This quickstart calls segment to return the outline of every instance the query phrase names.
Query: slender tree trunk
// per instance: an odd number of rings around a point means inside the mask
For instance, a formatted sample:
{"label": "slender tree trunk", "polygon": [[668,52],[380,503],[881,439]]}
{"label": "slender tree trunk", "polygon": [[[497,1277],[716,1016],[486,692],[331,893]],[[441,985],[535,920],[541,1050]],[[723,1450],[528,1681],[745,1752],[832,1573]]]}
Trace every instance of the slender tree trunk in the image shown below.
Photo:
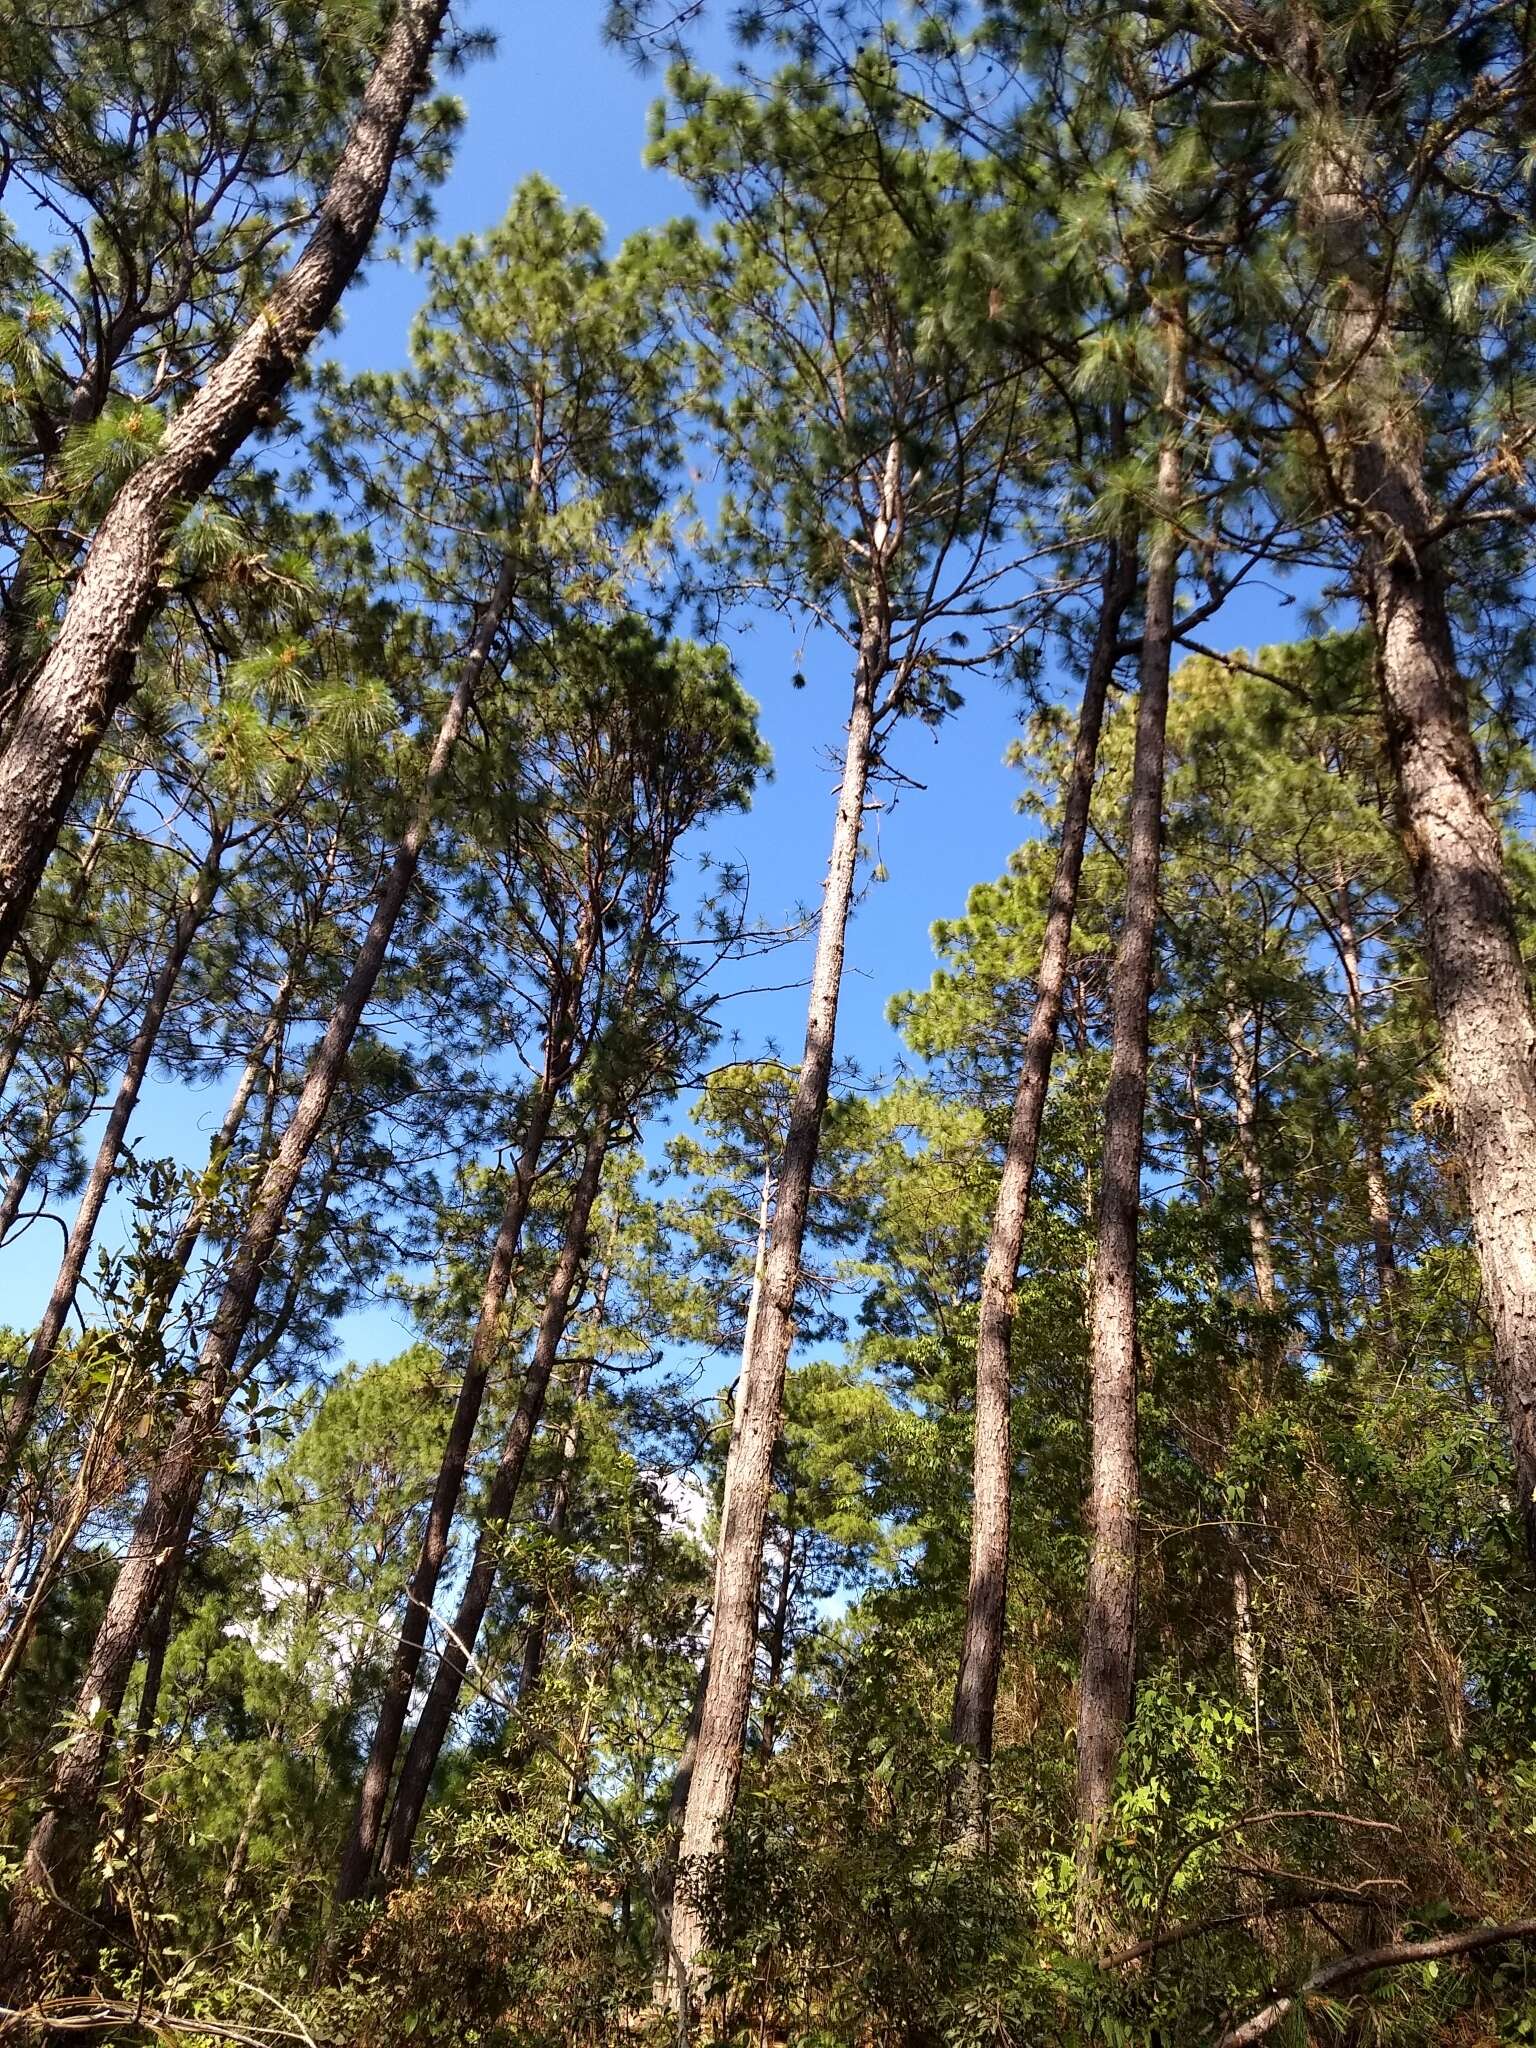
{"label": "slender tree trunk", "polygon": [[1389,1344],[1392,1337],[1393,1301],[1398,1275],[1379,1106],[1371,1077],[1361,958],[1349,887],[1341,863],[1334,864],[1334,896],[1339,959],[1345,982],[1369,1220],[1378,1300]]}
{"label": "slender tree trunk", "polygon": [[447,0],[402,0],[304,248],[273,289],[258,315],[190,401],[172,416],[157,454],[120,487],[96,530],[53,643],[16,713],[0,768],[0,961],[14,944],[80,781],[111,718],[132,691],[139,641],[158,603],[163,549],[175,521],[203,494],[280,396],[358,268],[376,226],[409,116],[427,80],[430,61],[447,13]]}
{"label": "slender tree trunk", "polygon": [[[36,1023],[53,971],[66,950],[89,895],[91,881],[140,771],[136,766],[124,770],[114,781],[93,819],[91,834],[79,858],[65,903],[55,920],[53,935],[38,957],[27,956],[27,986],[12,1014],[0,1052],[0,1099],[4,1095],[18,1059]],[[0,1239],[5,1235],[5,1227],[0,1227]]]}
{"label": "slender tree trunk", "polygon": [[414,883],[437,798],[515,582],[510,558],[478,623],[458,681],[439,728],[415,810],[399,845],[350,975],[312,1058],[298,1101],[246,1216],[185,1407],[154,1473],[81,1680],[77,1729],[57,1755],[43,1812],[32,1831],[14,1905],[9,1981],[24,1988],[34,1980],[60,1924],[58,1900],[68,1897],[84,1864],[113,1738],[113,1723],[145,1627],[176,1554],[176,1533],[190,1500],[196,1507],[233,1385],[237,1357],[302,1173],[340,1085],[351,1045],[384,964],[392,934]]}
{"label": "slender tree trunk", "polygon": [[[1495,1351],[1498,1393],[1512,1441],[1516,1491],[1529,1560],[1536,1569],[1536,1027],[1516,931],[1498,823],[1485,792],[1464,680],[1456,662],[1436,515],[1427,490],[1416,407],[1404,390],[1364,189],[1366,169],[1351,141],[1337,141],[1319,153],[1307,206],[1323,279],[1339,297],[1334,351],[1344,380],[1338,404],[1344,475],[1359,540],[1359,570],[1375,642],[1377,676],[1401,825],[1423,921],[1441,1047]],[[1314,87],[1327,104],[1331,84],[1320,78]]]}
{"label": "slender tree trunk", "polygon": [[194,942],[211,909],[217,893],[225,845],[223,828],[215,828],[191,893],[173,921],[170,945],[153,982],[140,1025],[128,1050],[124,1071],[85,1185],[56,1279],[17,1387],[0,1422],[0,1499],[4,1498],[16,1468],[39,1397],[79,1290],[86,1264],[166,1014]]}
{"label": "slender tree trunk", "polygon": [[788,1629],[793,1595],[797,1532],[788,1525],[784,1528],[780,1565],[768,1627],[766,1689],[768,1702],[764,1710],[762,1726],[762,1749],[765,1757],[772,1757],[776,1745],[778,1718],[777,1695],[783,1680],[788,1648]]}
{"label": "slender tree trunk", "polygon": [[1089,1939],[1096,1916],[1096,1860],[1133,1696],[1137,1630],[1139,1487],[1137,1428],[1137,1244],[1148,1066],[1149,1009],[1155,963],[1168,692],[1180,539],[1181,448],[1186,349],[1181,288],[1173,288],[1158,307],[1167,357],[1165,418],[1157,481],[1159,516],[1148,558],[1132,786],[1125,914],[1112,977],[1112,1051],[1107,1089],[1090,1315],[1092,1447],[1088,1523],[1090,1543],[1078,1712],[1079,1938]]}
{"label": "slender tree trunk", "polygon": [[1255,1296],[1263,1313],[1273,1316],[1277,1305],[1275,1270],[1269,1226],[1267,1192],[1257,1133],[1257,1056],[1259,1025],[1255,1013],[1241,1009],[1234,986],[1227,983],[1224,1018],[1229,1058],[1239,1161],[1244,1183],[1246,1218]]}
{"label": "slender tree trunk", "polygon": [[369,1885],[391,1781],[417,1675],[488,1380],[502,1341],[503,1315],[518,1260],[522,1235],[561,1078],[554,1064],[549,1060],[532,1105],[521,1151],[507,1195],[483,1285],[479,1312],[406,1600],[400,1634],[382,1699],[351,1829],[338,1873],[337,1898],[344,1901],[362,1898]]}
{"label": "slender tree trunk", "polygon": [[249,1794],[239,1833],[232,1851],[221,1896],[221,1907],[226,1913],[236,1904],[247,1864],[251,1840],[261,1811],[264,1779],[269,1752],[264,1755]]}
{"label": "slender tree trunk", "polygon": [[[213,1199],[211,1190],[195,1199],[164,1264],[157,1272],[143,1315],[123,1356],[118,1359],[95,1406],[91,1426],[66,1507],[55,1519],[42,1559],[30,1585],[25,1606],[0,1645],[0,1704],[4,1701],[55,1585],[64,1572],[81,1528],[100,1501],[97,1489],[101,1474],[110,1471],[132,1403],[144,1390],[145,1376],[157,1351],[167,1313],[196,1245]],[[261,1043],[246,1064],[210,1153],[210,1175],[214,1174],[233,1143],[267,1053],[280,1030],[290,984],[287,977]],[[153,1633],[175,1599],[175,1575],[158,1605],[145,1658],[153,1657]],[[174,1546],[179,1556],[191,1531],[190,1509]]]}
{"label": "slender tree trunk", "polygon": [[841,787],[811,985],[804,1052],[779,1173],[773,1223],[729,1457],[716,1562],[712,1633],[698,1739],[679,1845],[677,1888],[672,1913],[673,1956],[682,1974],[676,1991],[685,2016],[692,1998],[692,1974],[707,1934],[697,1883],[718,1853],[739,1785],[753,1679],[765,1522],[799,1282],[806,1221],[831,1075],[838,1003],[868,774],[874,749],[875,697],[888,660],[889,622],[882,612],[866,621],[855,678]]}
{"label": "slender tree trunk", "polygon": [[408,1872],[417,1826],[470,1664],[499,1569],[499,1555],[571,1309],[572,1300],[590,1236],[591,1217],[614,1124],[612,1105],[599,1110],[571,1196],[562,1243],[551,1278],[523,1387],[488,1494],[469,1575],[400,1774],[381,1855],[381,1876],[393,1880]]}
{"label": "slender tree trunk", "polygon": [[[669,1797],[666,1827],[656,1886],[658,1949],[656,1960],[655,1999],[660,2006],[676,1993],[672,1925],[679,1845],[693,1774],[709,1678],[710,1654],[707,1646],[698,1672],[689,1715]],[[759,1203],[753,1274],[744,1324],[741,1363],[725,1467],[720,1516],[722,1528],[726,1518],[735,1449],[746,1404],[747,1377],[753,1353],[757,1317],[766,1270],[774,1189],[772,1162],[764,1164]]]}
{"label": "slender tree trunk", "polygon": [[[590,1391],[594,1368],[592,1357],[583,1358],[572,1389],[572,1408],[562,1437],[560,1463],[550,1497],[546,1534],[558,1542],[567,1528],[574,1491],[583,1413]],[[534,1599],[525,1635],[517,1693],[519,1707],[531,1699],[542,1672],[547,1643],[550,1599],[542,1588]]]}
{"label": "slender tree trunk", "polygon": [[1115,665],[1121,621],[1135,591],[1138,552],[1132,535],[1109,547],[1095,641],[1086,674],[1036,985],[983,1274],[977,1346],[971,1549],[965,1630],[951,1720],[952,1737],[972,1755],[963,1843],[980,1850],[987,1836],[987,1785],[1005,1629],[1011,1500],[1011,1344],[1018,1270],[1039,1138],[1066,986],[1077,895],[1086,841],[1100,732]]}
{"label": "slender tree trunk", "polygon": [[[1235,1672],[1245,1699],[1251,1703],[1256,1739],[1260,1730],[1260,1642],[1253,1614],[1252,1587],[1247,1557],[1239,1529],[1224,1519],[1219,1526],[1227,1561],[1232,1603],[1232,1653]],[[1196,1191],[1196,1204],[1203,1212],[1210,1205],[1212,1184],[1205,1144],[1205,1116],[1198,1075],[1198,1046],[1191,1046],[1186,1083],[1190,1106],[1190,1129],[1188,1145],[1188,1179]],[[1229,1442],[1235,1419],[1229,1412],[1225,1420]],[[1228,1384],[1235,1389],[1238,1375],[1227,1373]]]}
{"label": "slender tree trunk", "polygon": [[120,1824],[125,1841],[135,1842],[143,1812],[144,1780],[155,1723],[158,1717],[165,1662],[174,1626],[175,1610],[186,1566],[192,1530],[192,1517],[187,1518],[184,1527],[178,1530],[177,1557],[150,1622],[144,1644],[143,1669],[133,1737],[126,1770]]}
{"label": "slender tree trunk", "polygon": [[38,1171],[46,1158],[69,1100],[70,1090],[78,1073],[88,1064],[88,1052],[96,1025],[115,990],[123,962],[120,955],[110,966],[88,1010],[76,1027],[76,1045],[62,1062],[62,1068],[40,1106],[36,1126],[0,1197],[0,1245],[12,1234]]}

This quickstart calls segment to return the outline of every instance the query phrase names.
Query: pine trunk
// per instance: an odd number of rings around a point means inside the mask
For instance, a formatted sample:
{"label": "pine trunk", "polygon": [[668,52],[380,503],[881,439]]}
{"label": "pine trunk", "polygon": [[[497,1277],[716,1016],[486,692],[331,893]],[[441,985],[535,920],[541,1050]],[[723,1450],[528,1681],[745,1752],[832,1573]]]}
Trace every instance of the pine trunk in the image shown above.
{"label": "pine trunk", "polygon": [[1357,1109],[1378,1304],[1389,1346],[1393,1337],[1393,1314],[1397,1269],[1390,1197],[1379,1106],[1371,1076],[1361,957],[1349,888],[1341,866],[1335,866],[1334,896],[1340,964],[1344,977],[1356,1087]]}
{"label": "pine trunk", "polygon": [[803,1059],[790,1116],[762,1285],[756,1292],[750,1356],[744,1366],[737,1422],[728,1459],[716,1563],[712,1633],[698,1735],[681,1834],[671,1934],[680,2008],[686,2013],[693,1998],[693,1972],[708,1933],[698,1890],[718,1852],[739,1784],[753,1681],[765,1521],[778,1436],[812,1182],[831,1078],[837,1011],[867,780],[874,748],[875,696],[887,663],[889,628],[883,617],[866,621],[856,673],[832,852],[820,919]]}
{"label": "pine trunk", "polygon": [[139,641],[159,601],[164,546],[175,523],[217,477],[283,392],[358,268],[377,224],[409,117],[427,79],[430,60],[447,14],[447,0],[402,0],[305,246],[253,321],[189,403],[172,416],[157,454],[120,487],[95,533],[51,647],[19,706],[0,765],[0,962],[13,946],[80,782],[107,725],[131,692]]}
{"label": "pine trunk", "polygon": [[1114,671],[1121,621],[1136,589],[1137,550],[1133,536],[1110,546],[1094,645],[1087,669],[1036,984],[983,1276],[976,1360],[971,1549],[964,1638],[951,1720],[952,1739],[971,1753],[973,1782],[968,1789],[963,1841],[982,1848],[987,1836],[987,1785],[1005,1628],[1011,1497],[1011,1345],[1018,1269],[1040,1133],[1062,1010],[1102,723]]}
{"label": "pine trunk", "polygon": [[1090,1541],[1078,1714],[1079,1938],[1090,1937],[1097,1914],[1096,1859],[1133,1698],[1137,1629],[1139,1494],[1137,1423],[1137,1245],[1148,1067],[1149,1011],[1155,962],[1167,712],[1176,583],[1180,555],[1181,443],[1186,350],[1179,293],[1170,293],[1160,309],[1168,364],[1157,482],[1159,516],[1148,558],[1133,769],[1125,912],[1113,969],[1111,1062],[1105,1104],[1095,1255],[1090,1300],[1091,1475],[1087,1519]]}
{"label": "pine trunk", "polygon": [[581,1170],[572,1191],[562,1243],[551,1277],[523,1387],[487,1497],[470,1572],[400,1774],[380,1860],[380,1876],[393,1881],[408,1872],[417,1827],[496,1582],[500,1550],[542,1412],[590,1236],[592,1212],[613,1127],[611,1110],[603,1109],[587,1142]]}
{"label": "pine trunk", "polygon": [[190,895],[173,920],[170,945],[153,982],[140,1024],[128,1051],[124,1071],[81,1197],[56,1279],[17,1386],[0,1423],[0,1501],[5,1497],[24,1445],[40,1395],[77,1296],[99,1222],[164,1021],[190,951],[217,894],[224,848],[223,832],[216,829]]}
{"label": "pine trunk", "polygon": [[8,1984],[26,1988],[44,1962],[88,1853],[118,1710],[144,1631],[177,1553],[177,1533],[199,1500],[235,1377],[237,1357],[298,1184],[342,1080],[350,1048],[385,961],[392,934],[412,889],[439,792],[514,585],[509,561],[476,628],[459,680],[442,719],[413,816],[399,844],[354,965],[311,1061],[297,1104],[247,1214],[183,1411],[154,1473],[82,1676],[77,1703],[79,1727],[56,1757],[44,1808],[33,1830],[15,1897]]}
{"label": "pine trunk", "polygon": [[392,1778],[483,1401],[502,1336],[503,1318],[559,1083],[549,1062],[536,1093],[484,1280],[479,1311],[407,1597],[401,1631],[382,1700],[337,1883],[337,1898],[344,1901],[361,1898],[368,1888]]}
{"label": "pine trunk", "polygon": [[1516,930],[1498,823],[1487,796],[1471,727],[1467,688],[1455,658],[1448,602],[1415,411],[1402,390],[1363,188],[1364,170],[1348,143],[1321,157],[1308,198],[1323,280],[1340,295],[1335,354],[1347,366],[1340,404],[1345,477],[1358,517],[1360,574],[1375,641],[1377,676],[1403,834],[1424,927],[1441,1048],[1492,1334],[1499,1396],[1512,1441],[1516,1495],[1528,1557],[1536,1569],[1536,1026]]}

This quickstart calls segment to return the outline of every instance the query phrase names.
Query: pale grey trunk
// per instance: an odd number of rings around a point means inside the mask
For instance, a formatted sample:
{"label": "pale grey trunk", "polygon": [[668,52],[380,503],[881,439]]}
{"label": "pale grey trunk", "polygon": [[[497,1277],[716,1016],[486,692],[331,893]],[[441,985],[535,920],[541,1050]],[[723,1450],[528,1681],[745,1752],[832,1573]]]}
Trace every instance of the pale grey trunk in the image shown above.
{"label": "pale grey trunk", "polygon": [[753,1681],[765,1521],[778,1434],[812,1182],[830,1083],[837,1011],[867,780],[873,751],[876,693],[888,662],[889,624],[882,612],[866,620],[856,672],[833,845],[821,912],[804,1051],[777,1183],[775,1210],[729,1456],[716,1562],[712,1631],[697,1741],[680,1838],[671,1932],[679,2005],[685,2016],[694,1996],[693,1974],[708,1932],[699,1889],[718,1853],[739,1785]]}

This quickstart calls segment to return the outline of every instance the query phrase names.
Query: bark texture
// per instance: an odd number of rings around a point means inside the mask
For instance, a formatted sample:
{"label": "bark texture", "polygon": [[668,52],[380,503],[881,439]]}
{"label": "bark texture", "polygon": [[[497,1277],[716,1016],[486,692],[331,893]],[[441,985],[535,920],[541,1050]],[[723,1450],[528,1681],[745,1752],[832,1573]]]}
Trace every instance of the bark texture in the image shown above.
{"label": "bark texture", "polygon": [[1098,747],[1122,619],[1136,588],[1137,550],[1133,537],[1110,546],[1093,649],[1086,674],[1036,984],[983,1274],[977,1348],[970,1563],[964,1639],[951,1718],[952,1739],[972,1754],[976,1779],[968,1797],[965,1838],[980,1847],[986,1838],[986,1773],[990,1765],[1006,1611],[1012,1473],[1010,1360],[1018,1269],[1041,1127],[1065,992],[1078,887],[1086,842]]}
{"label": "bark texture", "polygon": [[1079,1936],[1087,1938],[1095,1918],[1097,1848],[1108,1809],[1133,1695],[1138,1597],[1139,1466],[1137,1431],[1137,1246],[1148,1061],[1149,1010],[1155,961],[1168,695],[1178,561],[1185,347],[1179,294],[1170,292],[1159,309],[1168,365],[1157,482],[1159,517],[1148,555],[1132,783],[1125,912],[1112,975],[1112,1049],[1105,1105],[1095,1257],[1090,1299],[1091,1469],[1087,1521],[1090,1539],[1078,1712]]}
{"label": "bark texture", "polygon": [[1309,191],[1310,224],[1325,283],[1338,295],[1335,358],[1343,381],[1334,426],[1340,471],[1359,538],[1360,574],[1375,640],[1377,676],[1403,834],[1424,926],[1444,1066],[1494,1343],[1500,1399],[1512,1442],[1516,1498],[1528,1555],[1536,1569],[1536,1030],[1505,870],[1499,825],[1488,800],[1472,731],[1467,689],[1455,656],[1434,507],[1426,486],[1417,406],[1407,402],[1393,349],[1386,285],[1373,250],[1364,166],[1352,148],[1341,142],[1321,153]]}
{"label": "bark texture", "polygon": [[209,486],[281,395],[307,350],[330,316],[365,254],[381,211],[409,116],[427,80],[430,60],[447,15],[447,0],[401,0],[309,238],[255,319],[187,405],[171,418],[157,454],[118,489],[93,538],[52,645],[17,711],[0,765],[0,961],[14,943],[76,791],[107,724],[131,692],[139,640],[157,604],[162,549],[176,520]]}

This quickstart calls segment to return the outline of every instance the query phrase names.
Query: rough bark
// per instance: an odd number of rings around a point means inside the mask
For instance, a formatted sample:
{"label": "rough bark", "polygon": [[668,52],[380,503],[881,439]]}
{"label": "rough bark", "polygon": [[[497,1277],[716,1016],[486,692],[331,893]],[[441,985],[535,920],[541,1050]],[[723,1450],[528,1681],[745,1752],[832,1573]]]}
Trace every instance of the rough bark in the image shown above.
{"label": "rough bark", "polygon": [[1095,638],[1085,680],[1036,984],[984,1268],[977,1344],[970,1564],[964,1639],[951,1718],[952,1737],[973,1756],[973,1782],[968,1791],[965,1839],[980,1848],[986,1837],[986,1778],[992,1755],[996,1699],[1003,1652],[1011,1508],[1011,1347],[1018,1269],[1039,1139],[1069,969],[1071,939],[1104,712],[1113,675],[1122,618],[1136,590],[1137,548],[1132,536],[1110,546]]}
{"label": "rough bark", "polygon": [[1312,39],[1300,41],[1297,62],[1315,102],[1339,118],[1338,138],[1319,149],[1309,182],[1305,212],[1322,281],[1334,296],[1332,443],[1345,518],[1357,536],[1359,576],[1374,636],[1377,676],[1402,831],[1423,923],[1445,1072],[1494,1345],[1498,1394],[1512,1442],[1516,1499],[1529,1560],[1536,1569],[1536,1028],[1514,920],[1498,822],[1488,799],[1472,730],[1467,687],[1456,660],[1435,506],[1426,485],[1419,409],[1396,361],[1388,281],[1374,252],[1365,160],[1337,106],[1334,80],[1306,63]]}
{"label": "rough bark", "polygon": [[692,1975],[707,1932],[698,1889],[719,1849],[739,1786],[753,1679],[765,1524],[799,1281],[804,1234],[832,1067],[837,1010],[867,780],[874,746],[876,692],[887,663],[890,630],[883,616],[866,620],[856,672],[831,858],[820,918],[803,1057],[777,1182],[777,1199],[728,1463],[716,1562],[711,1643],[697,1742],[680,1840],[671,1928],[680,2004],[685,2013],[692,1998]]}
{"label": "rough bark", "polygon": [[1094,1263],[1090,1300],[1091,1469],[1087,1521],[1090,1538],[1078,1711],[1079,1936],[1086,1939],[1095,1918],[1097,1852],[1132,1703],[1137,1631],[1139,1492],[1137,1425],[1137,1249],[1151,990],[1155,965],[1168,694],[1178,562],[1185,354],[1181,293],[1169,291],[1158,308],[1167,356],[1163,435],[1157,473],[1158,519],[1148,553],[1131,798],[1125,911],[1112,974],[1110,1073],[1106,1092]]}
{"label": "rough bark", "polygon": [[571,1194],[561,1246],[551,1277],[523,1386],[487,1496],[470,1571],[400,1774],[380,1859],[381,1877],[396,1880],[408,1871],[417,1827],[433,1775],[455,1711],[496,1580],[502,1539],[515,1501],[571,1310],[571,1304],[590,1237],[591,1219],[613,1126],[612,1112],[604,1109],[588,1138],[581,1169]]}
{"label": "rough bark", "polygon": [[437,735],[412,818],[399,843],[354,964],[311,1060],[292,1116],[257,1188],[234,1251],[185,1406],[156,1467],[87,1662],[77,1698],[77,1729],[57,1755],[44,1806],[29,1842],[13,1908],[13,1944],[1,1981],[24,1987],[33,1981],[59,1925],[59,1900],[68,1899],[84,1863],[113,1737],[113,1724],[144,1630],[176,1554],[176,1534],[191,1501],[194,1509],[215,1451],[224,1410],[235,1383],[238,1354],[306,1163],[326,1120],[364,1011],[382,970],[392,935],[413,886],[437,799],[514,585],[509,560],[480,619]]}
{"label": "rough bark", "polygon": [[4,1499],[29,1431],[38,1400],[78,1294],[85,1267],[166,1014],[194,942],[211,909],[218,889],[225,844],[223,830],[215,830],[191,891],[172,922],[169,945],[152,984],[94,1160],[81,1195],[59,1270],[15,1391],[0,1422],[0,1499]]}
{"label": "rough bark", "polygon": [[138,642],[159,600],[160,558],[175,521],[205,491],[278,399],[361,263],[379,217],[409,116],[427,80],[429,64],[447,13],[447,0],[402,0],[305,246],[275,286],[261,312],[167,427],[157,454],[118,489],[92,540],[51,647],[20,705],[0,765],[0,961],[13,945],[86,767],[108,723],[132,690]]}
{"label": "rough bark", "polygon": [[391,1781],[427,1634],[488,1381],[500,1347],[506,1306],[564,1064],[563,1051],[546,1068],[532,1102],[523,1141],[486,1270],[477,1319],[437,1475],[388,1680],[384,1690],[337,1883],[337,1898],[344,1901],[363,1897],[370,1880]]}

